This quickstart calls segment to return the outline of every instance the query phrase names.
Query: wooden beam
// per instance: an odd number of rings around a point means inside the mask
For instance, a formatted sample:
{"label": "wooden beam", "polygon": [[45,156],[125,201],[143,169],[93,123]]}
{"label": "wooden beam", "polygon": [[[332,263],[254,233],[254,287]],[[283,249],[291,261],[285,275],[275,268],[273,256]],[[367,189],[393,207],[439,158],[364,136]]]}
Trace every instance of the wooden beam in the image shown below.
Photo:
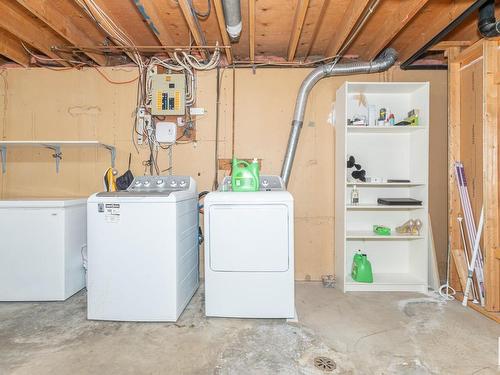
{"label": "wooden beam", "polygon": [[0,54],[21,65],[25,67],[29,66],[30,59],[28,54],[24,50],[20,42],[14,38],[11,34],[4,30],[0,29]]}
{"label": "wooden beam", "polygon": [[[164,22],[160,17],[160,12],[156,4],[153,0],[133,0],[136,6],[142,17],[159,42],[164,46],[172,46],[176,44],[172,38]],[[168,52],[169,56],[173,57],[173,52]]]}
{"label": "wooden beam", "polygon": [[250,61],[253,62],[255,61],[255,1],[257,0],[249,0],[249,53]]}
{"label": "wooden beam", "polygon": [[451,2],[429,2],[427,7],[420,12],[414,19],[411,25],[402,32],[399,33],[392,46],[398,51],[400,61],[406,61],[418,51],[421,47],[427,43],[447,26],[457,18],[471,5],[469,1],[455,1]]}
{"label": "wooden beam", "polygon": [[496,256],[495,251],[500,245],[500,214],[499,209],[500,205],[499,198],[500,179],[499,170],[500,165],[498,144],[499,136],[499,123],[498,119],[499,111],[498,105],[499,89],[495,82],[496,75],[499,70],[498,64],[500,60],[499,51],[500,43],[496,40],[484,40],[483,76],[483,142],[483,185],[484,219],[485,223],[483,235],[484,251],[484,264],[486,304],[484,308],[488,311],[500,311],[500,261]]}
{"label": "wooden beam", "polygon": [[370,43],[368,43],[364,52],[363,55],[369,62],[376,57],[396,36],[430,0],[410,0],[408,1],[400,2],[399,6],[401,10],[399,13],[399,17],[393,18],[383,23],[377,33],[373,37]]}
{"label": "wooden beam", "polygon": [[438,43],[430,48],[429,47],[429,51],[445,51],[453,47],[467,47],[469,46],[473,43],[469,41],[443,41]]}
{"label": "wooden beam", "polygon": [[[195,43],[199,46],[203,46],[207,45],[205,37],[201,31],[199,27],[199,22],[195,17],[193,13],[190,0],[178,0],[179,5],[181,9],[190,31],[193,36]],[[204,58],[207,58],[207,54],[205,50],[200,50]]]}
{"label": "wooden beam", "polygon": [[294,60],[294,59],[303,27],[309,4],[309,0],[297,0],[297,7],[293,23],[291,35],[288,47],[287,57],[289,62]]}
{"label": "wooden beam", "polygon": [[340,25],[334,29],[334,33],[330,42],[325,52],[325,56],[330,57],[334,57],[338,53],[350,34],[352,30],[359,20],[370,0],[352,0],[349,5],[343,16],[342,21]]}
{"label": "wooden beam", "polygon": [[[222,39],[223,45],[230,46],[230,39],[226,29],[226,24],[222,6],[221,0],[214,0],[213,2],[215,10],[218,23],[219,29]],[[232,64],[233,62],[232,50],[230,48],[226,48],[225,51],[228,64]]]}
{"label": "wooden beam", "polygon": [[[42,21],[54,31],[73,45],[91,45],[96,44],[94,41],[87,37],[83,30],[81,30],[65,15],[60,12],[51,0],[40,0],[36,1],[28,0],[15,0],[22,6],[32,14]],[[86,53],[86,55],[99,65],[106,65],[106,58],[102,55],[91,53]]]}
{"label": "wooden beam", "polygon": [[[7,30],[16,37],[32,46],[49,57],[55,59],[60,59],[60,57],[50,49],[50,45],[56,45],[61,44],[61,40],[50,32],[43,28],[38,21],[29,14],[26,13],[24,9],[20,7],[16,4],[5,1],[0,1],[0,28]],[[60,60],[58,63],[64,66],[70,66],[70,64]]]}

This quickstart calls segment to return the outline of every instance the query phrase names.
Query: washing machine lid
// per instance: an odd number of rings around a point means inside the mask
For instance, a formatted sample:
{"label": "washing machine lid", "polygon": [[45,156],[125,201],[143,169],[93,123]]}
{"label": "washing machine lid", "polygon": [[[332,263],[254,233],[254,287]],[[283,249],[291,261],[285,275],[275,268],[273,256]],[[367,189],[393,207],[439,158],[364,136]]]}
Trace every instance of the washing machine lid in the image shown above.
{"label": "washing machine lid", "polygon": [[210,270],[224,272],[285,272],[289,269],[290,261],[289,253],[292,240],[290,234],[290,206],[284,203],[272,204],[246,204],[215,204],[208,207],[209,231],[208,235],[210,264]]}

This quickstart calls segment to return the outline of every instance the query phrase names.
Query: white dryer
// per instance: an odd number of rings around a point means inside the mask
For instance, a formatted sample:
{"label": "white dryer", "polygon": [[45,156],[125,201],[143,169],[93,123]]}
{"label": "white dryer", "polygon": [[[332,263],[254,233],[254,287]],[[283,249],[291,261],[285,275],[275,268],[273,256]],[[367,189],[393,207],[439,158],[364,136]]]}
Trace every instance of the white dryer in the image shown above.
{"label": "white dryer", "polygon": [[205,303],[207,316],[253,318],[293,318],[295,313],[294,302],[294,260],[293,197],[285,188],[282,179],[277,176],[260,176],[260,192],[230,192],[230,177],[226,177],[219,191],[210,193],[206,196],[204,205],[205,251]]}
{"label": "white dryer", "polygon": [[127,191],[94,194],[88,200],[87,208],[88,230],[88,319],[128,321],[176,321],[199,286],[198,217],[198,201],[196,183],[192,178],[180,176],[142,176],[136,177]]}

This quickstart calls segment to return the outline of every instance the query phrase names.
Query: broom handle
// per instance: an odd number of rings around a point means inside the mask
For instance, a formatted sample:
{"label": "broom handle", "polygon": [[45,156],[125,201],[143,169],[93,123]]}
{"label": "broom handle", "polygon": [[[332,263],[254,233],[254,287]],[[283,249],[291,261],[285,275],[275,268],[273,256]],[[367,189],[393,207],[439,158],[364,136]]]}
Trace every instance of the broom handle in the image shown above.
{"label": "broom handle", "polygon": [[462,303],[463,306],[467,306],[467,303],[472,282],[474,267],[478,254],[479,248],[479,244],[482,233],[484,221],[484,207],[482,207],[479,221],[478,230],[477,234],[475,238],[474,247],[472,258],[470,263],[468,266],[468,276],[466,286]]}

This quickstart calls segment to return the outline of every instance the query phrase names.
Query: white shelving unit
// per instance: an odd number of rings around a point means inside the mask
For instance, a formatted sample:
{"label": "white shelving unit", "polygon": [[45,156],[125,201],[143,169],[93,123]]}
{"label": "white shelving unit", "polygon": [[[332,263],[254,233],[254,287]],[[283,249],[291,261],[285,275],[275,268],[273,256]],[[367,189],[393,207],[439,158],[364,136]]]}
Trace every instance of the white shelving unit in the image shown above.
{"label": "white shelving unit", "polygon": [[[344,291],[404,291],[427,292],[428,252],[428,203],[429,83],[372,83],[346,82],[337,92],[335,109],[336,147],[335,177],[337,182],[335,196],[335,268],[337,284]],[[358,115],[368,115],[367,105],[375,105],[378,113],[380,108],[386,108],[388,113],[394,113],[397,122],[405,118],[410,110],[419,109],[419,126],[357,126],[347,125],[348,119]],[[374,283],[358,283],[351,278],[352,257],[359,250],[366,254],[372,265]],[[366,170],[368,177],[378,177],[385,181],[389,179],[411,180],[403,183],[366,183],[354,181],[347,172],[346,161],[349,155],[353,155],[358,163]],[[400,235],[394,229],[409,219],[420,219],[424,225],[419,235]],[[423,201],[422,206],[386,206],[377,204],[377,198],[414,198]],[[373,224],[389,226],[393,233],[389,236],[376,235],[372,230]],[[350,205],[350,194],[355,184],[361,196],[359,205]]]}
{"label": "white shelving unit", "polygon": [[116,151],[115,147],[98,141],[89,140],[87,141],[0,141],[0,156],[2,164],[2,173],[6,173],[7,149],[11,147],[40,147],[48,149],[54,152],[52,156],[54,157],[56,165],[56,172],[59,172],[59,166],[62,159],[62,146],[81,147],[101,147],[106,149],[110,152],[111,160],[111,165],[114,169],[116,156]]}

